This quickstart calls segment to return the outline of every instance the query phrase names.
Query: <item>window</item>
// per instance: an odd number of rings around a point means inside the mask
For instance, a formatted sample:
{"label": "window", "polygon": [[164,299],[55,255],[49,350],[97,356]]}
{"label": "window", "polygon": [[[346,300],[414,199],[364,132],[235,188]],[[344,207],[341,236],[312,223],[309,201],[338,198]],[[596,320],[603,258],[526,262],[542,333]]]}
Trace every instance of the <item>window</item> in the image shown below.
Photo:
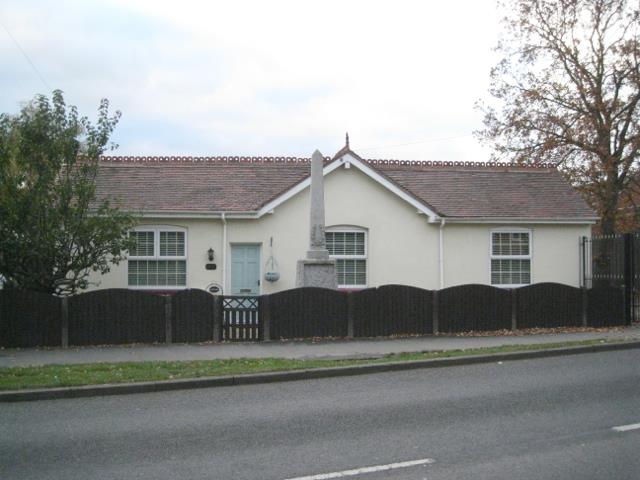
{"label": "window", "polygon": [[491,234],[491,285],[510,286],[510,287],[531,284],[531,233],[528,231],[493,231]]}
{"label": "window", "polygon": [[128,270],[128,283],[130,287],[143,288],[156,288],[160,287],[177,288],[186,287],[186,230],[175,227],[143,227],[134,231],[130,232],[130,236],[136,239],[136,245],[129,251]]}
{"label": "window", "polygon": [[338,288],[365,288],[367,285],[367,264],[366,231],[335,230],[326,232],[326,243],[330,256],[336,260],[336,271]]}

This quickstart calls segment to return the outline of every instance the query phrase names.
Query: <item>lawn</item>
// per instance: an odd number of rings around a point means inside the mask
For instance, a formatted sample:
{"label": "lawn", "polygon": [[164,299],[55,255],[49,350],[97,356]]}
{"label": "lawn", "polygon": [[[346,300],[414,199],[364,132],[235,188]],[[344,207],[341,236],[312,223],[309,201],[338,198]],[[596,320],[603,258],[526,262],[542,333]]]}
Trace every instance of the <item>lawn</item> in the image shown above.
{"label": "lawn", "polygon": [[411,361],[474,355],[483,355],[601,344],[602,340],[581,341],[545,344],[516,345],[486,348],[417,353],[392,354],[376,358],[360,359],[330,359],[306,360],[275,358],[250,358],[219,360],[177,361],[170,362],[164,361],[52,365],[31,367],[0,368],[0,390],[13,390],[31,388],[45,388],[118,383],[141,382],[221,376],[230,376],[242,374],[324,368]]}

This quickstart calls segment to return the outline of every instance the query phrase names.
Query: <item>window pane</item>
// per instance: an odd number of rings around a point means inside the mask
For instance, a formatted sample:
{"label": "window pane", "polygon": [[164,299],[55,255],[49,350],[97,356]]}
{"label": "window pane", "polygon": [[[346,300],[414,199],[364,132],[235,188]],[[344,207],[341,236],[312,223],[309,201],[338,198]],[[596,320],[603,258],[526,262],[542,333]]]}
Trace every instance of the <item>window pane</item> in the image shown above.
{"label": "window pane", "polygon": [[135,238],[136,242],[135,246],[129,252],[130,256],[154,256],[154,232],[143,232],[133,231],[129,233],[131,237]]}
{"label": "window pane", "polygon": [[526,259],[493,259],[491,262],[491,284],[496,285],[507,285],[530,284],[530,260]]}
{"label": "window pane", "polygon": [[339,256],[350,255],[365,255],[365,232],[326,232],[326,244],[330,255]]}
{"label": "window pane", "polygon": [[170,256],[175,257],[180,256],[184,256],[185,252],[185,236],[184,232],[160,232],[160,256]]}
{"label": "window pane", "polygon": [[[365,232],[355,231],[349,232],[326,232],[326,242],[328,250],[331,256],[352,257],[363,257],[366,253],[365,240],[366,242],[366,236]],[[336,261],[336,272],[338,285],[343,286],[364,286],[367,284],[366,271],[366,264],[367,260],[362,258],[338,258]]]}
{"label": "window pane", "polygon": [[158,267],[157,262],[153,261],[146,261],[147,269],[147,285],[158,285],[158,271],[157,273]]}
{"label": "window pane", "polygon": [[133,260],[129,260],[128,265],[128,277],[129,285],[132,286],[137,286],[138,284],[138,261]]}
{"label": "window pane", "polygon": [[360,259],[336,259],[336,265],[337,281],[339,285],[345,285],[347,286],[351,285],[358,286],[366,285],[366,260]]}
{"label": "window pane", "polygon": [[529,255],[529,232],[492,232],[492,255],[516,255],[520,256]]}
{"label": "window pane", "polygon": [[128,265],[128,277],[130,286],[186,286],[186,260],[129,260]]}

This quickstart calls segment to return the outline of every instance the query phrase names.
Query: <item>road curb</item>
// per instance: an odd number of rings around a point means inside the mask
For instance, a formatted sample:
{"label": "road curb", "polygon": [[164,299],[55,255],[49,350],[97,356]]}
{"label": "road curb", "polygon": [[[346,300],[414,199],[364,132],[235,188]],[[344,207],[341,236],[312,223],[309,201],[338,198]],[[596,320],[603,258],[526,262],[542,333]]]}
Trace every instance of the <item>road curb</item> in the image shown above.
{"label": "road curb", "polygon": [[273,372],[228,376],[119,384],[113,384],[41,389],[29,389],[0,392],[0,402],[15,402],[75,398],[157,392],[177,390],[234,386],[326,378],[428,368],[437,368],[526,359],[530,359],[640,348],[640,341],[570,347],[481,355],[477,355],[410,361],[393,362],[378,364]]}

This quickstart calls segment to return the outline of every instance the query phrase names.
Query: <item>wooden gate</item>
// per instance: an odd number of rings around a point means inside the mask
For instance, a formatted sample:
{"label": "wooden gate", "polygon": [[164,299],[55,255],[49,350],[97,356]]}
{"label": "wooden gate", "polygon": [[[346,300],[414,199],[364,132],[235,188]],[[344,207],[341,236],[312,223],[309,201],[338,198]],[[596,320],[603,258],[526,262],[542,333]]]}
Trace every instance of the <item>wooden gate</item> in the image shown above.
{"label": "wooden gate", "polygon": [[259,318],[259,305],[260,297],[256,296],[223,296],[222,341],[231,341],[246,342],[261,341],[263,337],[262,327]]}

